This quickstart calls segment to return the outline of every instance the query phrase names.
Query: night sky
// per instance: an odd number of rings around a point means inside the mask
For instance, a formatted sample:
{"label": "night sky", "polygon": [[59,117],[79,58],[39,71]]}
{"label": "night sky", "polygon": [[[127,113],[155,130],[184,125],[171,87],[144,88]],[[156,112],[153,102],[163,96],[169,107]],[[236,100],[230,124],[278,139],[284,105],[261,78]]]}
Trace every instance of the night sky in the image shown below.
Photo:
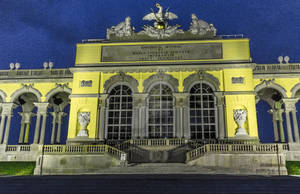
{"label": "night sky", "polygon": [[158,1],[150,0],[39,0],[0,0],[0,69],[9,69],[9,62],[21,62],[21,69],[41,68],[44,61],[52,60],[56,68],[70,67],[74,66],[75,56],[75,45],[83,39],[97,38],[101,39],[105,38],[106,28],[124,21],[125,17],[130,16],[136,31],[140,31],[142,26],[150,23],[142,20],[143,16],[151,11],[150,7],[156,10],[155,3],[159,3],[165,8],[169,7],[169,11],[174,12],[180,18],[169,22],[173,24],[180,24],[182,29],[187,30],[191,21],[191,13],[195,13],[199,18],[215,25],[218,35],[237,34],[243,34],[250,39],[251,49],[251,57],[255,63],[277,63],[278,55],[290,55],[290,62],[300,62],[300,1],[290,0],[187,0],[162,0]]}

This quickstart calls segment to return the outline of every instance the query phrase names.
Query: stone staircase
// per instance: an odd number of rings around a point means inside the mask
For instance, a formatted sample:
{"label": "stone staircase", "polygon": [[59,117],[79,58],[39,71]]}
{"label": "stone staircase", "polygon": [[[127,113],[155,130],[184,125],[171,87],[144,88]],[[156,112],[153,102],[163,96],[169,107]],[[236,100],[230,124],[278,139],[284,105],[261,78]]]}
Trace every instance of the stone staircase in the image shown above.
{"label": "stone staircase", "polygon": [[127,153],[128,166],[122,169],[118,167],[110,170],[111,173],[155,173],[177,173],[181,174],[190,173],[213,174],[257,174],[280,175],[286,175],[285,158],[284,150],[288,149],[287,144],[261,144],[250,142],[231,144],[225,142],[214,144],[208,141],[207,143],[182,140],[173,141],[161,139],[154,140],[130,140],[116,146],[119,149]]}
{"label": "stone staircase", "polygon": [[186,155],[187,151],[189,151],[193,149],[186,140],[178,139],[174,140],[166,139],[167,140],[161,139],[151,139],[149,140],[130,140],[115,146],[119,149],[127,153],[127,157],[128,163],[184,163],[186,160]]}

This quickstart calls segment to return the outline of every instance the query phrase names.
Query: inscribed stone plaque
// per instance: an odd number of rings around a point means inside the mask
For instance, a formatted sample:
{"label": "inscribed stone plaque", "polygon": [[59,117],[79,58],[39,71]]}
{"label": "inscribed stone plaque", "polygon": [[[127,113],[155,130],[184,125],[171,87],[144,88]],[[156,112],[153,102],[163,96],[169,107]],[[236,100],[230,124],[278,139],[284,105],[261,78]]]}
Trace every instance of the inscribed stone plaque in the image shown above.
{"label": "inscribed stone plaque", "polygon": [[80,82],[80,87],[92,87],[92,80],[83,80],[81,81]]}
{"label": "inscribed stone plaque", "polygon": [[103,46],[102,49],[101,62],[115,62],[138,61],[152,61],[185,60],[194,60],[217,59],[222,59],[222,43],[195,43],[193,44],[168,44],[136,45],[127,45],[107,46]]}

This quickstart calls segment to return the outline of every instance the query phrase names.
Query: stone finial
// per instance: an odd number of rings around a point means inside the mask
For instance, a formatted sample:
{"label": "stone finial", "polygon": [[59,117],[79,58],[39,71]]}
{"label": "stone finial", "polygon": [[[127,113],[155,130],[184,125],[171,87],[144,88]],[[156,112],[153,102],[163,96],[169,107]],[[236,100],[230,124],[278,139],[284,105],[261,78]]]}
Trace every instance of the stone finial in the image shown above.
{"label": "stone finial", "polygon": [[13,63],[11,63],[9,64],[10,70],[13,70],[15,66],[15,64]]}
{"label": "stone finial", "polygon": [[288,64],[290,59],[289,56],[285,56],[284,59],[285,63]]}
{"label": "stone finial", "polygon": [[21,67],[20,63],[16,62],[18,63],[15,63],[15,69],[17,70]]}
{"label": "stone finial", "polygon": [[43,64],[44,69],[47,69],[48,65],[47,61],[46,63],[45,61]]}
{"label": "stone finial", "polygon": [[52,68],[53,68],[54,64],[53,62],[49,62],[48,64],[49,66],[50,71]]}
{"label": "stone finial", "polygon": [[278,61],[281,65],[283,61],[283,56],[279,56],[278,59]]}

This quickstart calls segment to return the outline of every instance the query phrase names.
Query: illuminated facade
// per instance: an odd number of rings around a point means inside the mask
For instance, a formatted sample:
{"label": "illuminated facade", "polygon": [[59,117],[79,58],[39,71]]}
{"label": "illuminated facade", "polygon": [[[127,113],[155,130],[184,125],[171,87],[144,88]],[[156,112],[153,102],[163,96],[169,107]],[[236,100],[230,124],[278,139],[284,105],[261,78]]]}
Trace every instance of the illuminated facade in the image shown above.
{"label": "illuminated facade", "polygon": [[[296,160],[300,156],[296,150],[300,141],[295,104],[298,100],[300,88],[299,76],[300,64],[282,64],[254,64],[250,57],[249,42],[247,38],[224,39],[215,35],[215,29],[210,25],[205,28],[206,34],[197,38],[204,26],[197,31],[196,16],[189,32],[181,32],[171,26],[165,26],[165,30],[173,30],[169,39],[168,34],[161,34],[161,23],[157,23],[151,28],[145,28],[143,32],[134,34],[129,23],[126,27],[126,22],[108,30],[109,40],[102,41],[90,40],[77,44],[75,67],[68,69],[11,70],[0,71],[1,120],[0,127],[1,161],[37,161],[36,174],[57,174],[94,172],[112,166],[118,166],[124,162],[185,162],[187,166],[201,166],[227,168],[237,173],[242,173],[248,169],[247,174],[277,174],[280,166],[279,173],[286,174],[285,160]],[[261,98],[270,105],[273,118],[274,144],[259,144],[256,104]],[[141,40],[154,28],[158,40]],[[10,125],[19,116],[20,127]],[[284,129],[282,115],[284,111],[286,119],[286,133]],[[85,165],[74,164],[80,160],[85,160]],[[263,164],[267,164],[271,167],[267,171]],[[244,156],[248,157],[249,161],[241,161]],[[68,126],[61,125],[68,119]],[[276,159],[279,155],[282,159],[279,163]],[[132,36],[135,41],[129,41]]]}

